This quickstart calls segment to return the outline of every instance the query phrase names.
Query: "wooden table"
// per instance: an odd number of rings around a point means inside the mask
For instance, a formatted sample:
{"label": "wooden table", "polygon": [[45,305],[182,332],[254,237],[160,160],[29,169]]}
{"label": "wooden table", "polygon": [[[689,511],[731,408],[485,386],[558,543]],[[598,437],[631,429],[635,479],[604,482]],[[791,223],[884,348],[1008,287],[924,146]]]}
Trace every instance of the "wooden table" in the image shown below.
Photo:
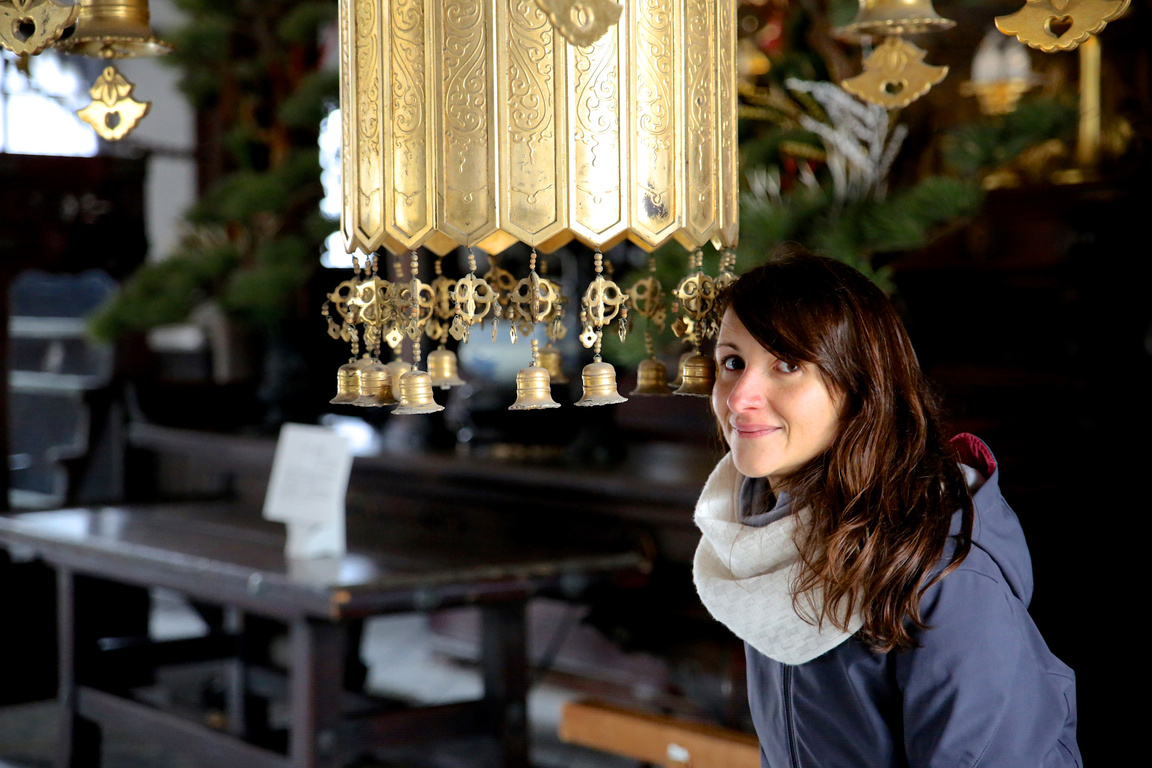
{"label": "wooden table", "polygon": [[[178,505],[68,509],[0,516],[0,545],[42,557],[57,573],[61,721],[56,768],[98,765],[98,748],[84,748],[80,736],[101,723],[116,722],[208,764],[268,768],[334,768],[371,746],[419,737],[456,736],[485,732],[495,736],[504,766],[528,765],[526,698],[528,686],[524,616],[526,599],[537,594],[576,595],[593,580],[638,574],[648,568],[644,558],[626,546],[605,546],[598,551],[559,542],[521,541],[454,541],[452,535],[428,530],[394,530],[378,522],[369,527],[349,520],[349,553],[341,558],[289,562],[283,554],[284,527],[220,505]],[[237,663],[228,693],[228,730],[214,730],[118,694],[87,685],[76,643],[75,576],[93,576],[124,584],[173,589],[194,600],[225,607],[234,618],[249,614],[285,621],[290,635],[289,703],[291,712],[287,755],[254,745],[245,738],[243,666]],[[428,610],[468,604],[478,604],[482,613],[483,700],[392,712],[346,714],[342,687],[346,622],[386,613]]]}

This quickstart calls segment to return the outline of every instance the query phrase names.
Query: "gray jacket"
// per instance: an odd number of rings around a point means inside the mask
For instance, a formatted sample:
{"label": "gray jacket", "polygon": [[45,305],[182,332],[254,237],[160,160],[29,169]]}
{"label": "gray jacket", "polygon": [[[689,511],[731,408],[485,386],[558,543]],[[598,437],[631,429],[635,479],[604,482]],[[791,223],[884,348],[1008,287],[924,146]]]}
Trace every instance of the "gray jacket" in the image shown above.
{"label": "gray jacket", "polygon": [[[907,651],[876,655],[854,637],[804,665],[790,666],[771,660],[746,644],[750,708],[760,743],[763,768],[956,768],[961,765],[988,768],[1062,768],[1083,765],[1076,741],[1076,710],[1073,672],[1050,652],[1026,610],[1032,594],[1031,561],[1019,522],[1001,495],[995,458],[984,444],[968,434],[957,437],[963,461],[988,478],[974,495],[975,516],[972,549],[960,567],[925,592],[920,609],[928,629],[916,635],[920,646]],[[960,532],[960,512],[955,513],[952,534]],[[954,542],[951,538],[942,562],[950,561]]]}

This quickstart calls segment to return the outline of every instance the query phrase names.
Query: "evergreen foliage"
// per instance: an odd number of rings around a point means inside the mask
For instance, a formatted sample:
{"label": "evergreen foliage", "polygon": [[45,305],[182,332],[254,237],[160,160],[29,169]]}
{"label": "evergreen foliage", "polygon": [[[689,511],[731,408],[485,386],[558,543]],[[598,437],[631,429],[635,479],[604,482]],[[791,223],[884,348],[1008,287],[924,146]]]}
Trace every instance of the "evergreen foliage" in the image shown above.
{"label": "evergreen foliage", "polygon": [[194,108],[222,121],[227,172],[184,214],[188,233],[175,252],[136,271],[115,298],[99,310],[90,323],[90,332],[103,340],[185,319],[202,302],[215,301],[237,321],[269,329],[298,313],[302,289],[319,265],[320,248],[331,224],[324,225],[318,208],[322,196],[317,141],[320,121],[338,102],[338,76],[319,70],[319,32],[335,18],[336,4],[325,0],[174,0],[189,22],[170,35],[178,48],[168,59],[182,70],[180,87]]}

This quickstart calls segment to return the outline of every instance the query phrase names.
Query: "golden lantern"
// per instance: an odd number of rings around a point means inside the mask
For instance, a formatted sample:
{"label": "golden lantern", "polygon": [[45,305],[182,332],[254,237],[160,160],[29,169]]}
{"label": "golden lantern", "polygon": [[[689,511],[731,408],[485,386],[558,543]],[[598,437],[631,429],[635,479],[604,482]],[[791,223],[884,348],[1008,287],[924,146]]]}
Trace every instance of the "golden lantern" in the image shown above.
{"label": "golden lantern", "polygon": [[627,237],[650,250],[673,238],[693,249],[713,240],[724,247],[735,245],[738,232],[735,4],[718,0],[627,0],[622,4],[578,0],[340,0],[343,230],[347,250],[402,252],[422,246],[442,256],[461,244],[497,254],[517,240],[548,252],[575,238],[592,247],[607,248]]}

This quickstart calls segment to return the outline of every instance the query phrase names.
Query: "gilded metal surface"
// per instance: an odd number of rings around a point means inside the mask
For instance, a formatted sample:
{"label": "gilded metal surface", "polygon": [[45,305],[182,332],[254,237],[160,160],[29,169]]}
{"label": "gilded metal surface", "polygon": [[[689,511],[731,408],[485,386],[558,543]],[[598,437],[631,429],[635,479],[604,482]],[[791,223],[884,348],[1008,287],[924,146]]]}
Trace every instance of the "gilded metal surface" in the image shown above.
{"label": "gilded metal surface", "polygon": [[640,362],[637,371],[637,386],[630,394],[630,396],[666,396],[670,394],[667,378],[667,369],[663,362],[653,357]]}
{"label": "gilded metal surface", "polygon": [[900,35],[915,34],[945,30],[955,26],[955,22],[939,15],[934,8],[931,0],[859,0],[859,8],[857,16],[852,23],[835,30],[836,34],[843,37]]}
{"label": "gilded metal surface", "polygon": [[154,36],[150,24],[150,12],[148,0],[78,0],[79,12],[74,33],[60,45],[70,53],[104,59],[164,56],[172,51],[172,45]]}
{"label": "gilded metal surface", "polygon": [[585,366],[582,372],[583,393],[581,399],[576,402],[576,406],[586,407],[622,403],[628,399],[618,394],[615,371],[611,364],[602,362],[594,362]]}
{"label": "gilded metal surface", "polygon": [[376,407],[393,404],[397,402],[393,392],[391,371],[384,365],[377,360],[371,360],[359,370],[360,394],[353,404],[364,407]]}
{"label": "gilded metal surface", "polygon": [[448,389],[455,386],[463,386],[466,382],[458,375],[458,362],[456,354],[450,350],[442,347],[430,353],[427,360],[428,370],[433,386],[443,389]]}
{"label": "gilded metal surface", "polygon": [[536,5],[546,14],[549,21],[556,30],[563,38],[576,47],[587,47],[599,40],[610,28],[619,22],[624,7],[610,0],[535,0]]}
{"label": "gilded metal surface", "polygon": [[585,0],[340,0],[343,197],[342,230],[348,250],[409,249],[422,245],[443,254],[458,244],[497,252],[518,241],[549,251],[575,237],[592,246],[606,246],[625,236],[651,249],[674,237],[693,248],[711,240],[723,246],[734,245],[738,234],[735,63],[735,4],[713,0],[625,0],[618,21],[589,43],[572,45],[549,20],[548,11],[584,27],[603,17],[603,9]]}
{"label": "gilded metal surface", "polygon": [[549,374],[551,384],[565,384],[570,381],[563,372],[562,363],[562,354],[550,343],[540,350],[538,360],[538,364],[547,370]]}
{"label": "gilded metal surface", "polygon": [[682,364],[682,380],[674,395],[710,396],[715,380],[715,364],[713,358],[697,353],[688,357]]}
{"label": "gilded metal surface", "polygon": [[62,4],[51,0],[0,0],[0,45],[19,55],[37,55],[57,41],[66,29],[75,22],[80,11],[79,5]]}
{"label": "gilded metal surface", "polygon": [[431,413],[443,410],[443,406],[436,403],[433,397],[431,376],[427,372],[415,370],[409,370],[399,377],[399,406],[392,410],[391,414],[402,415]]}
{"label": "gilded metal surface", "polygon": [[927,65],[923,61],[926,51],[899,37],[887,37],[864,62],[864,73],[841,82],[841,86],[850,93],[866,101],[891,109],[902,108],[924,95],[947,75],[948,67]]}
{"label": "gilded metal surface", "polygon": [[151,102],[140,102],[130,98],[135,85],[129,81],[113,66],[107,66],[89,92],[93,99],[91,103],[77,112],[78,116],[106,140],[115,141],[122,139],[130,133],[150,110]]}
{"label": "gilded metal surface", "polygon": [[1024,7],[1012,14],[994,18],[997,28],[1006,35],[1015,35],[1022,43],[1048,53],[1071,50],[1103,30],[1108,22],[1115,20],[1127,9],[1130,0],[1028,0]]}
{"label": "gilded metal surface", "polygon": [[518,371],[516,378],[517,399],[507,410],[529,410],[558,408],[559,404],[552,399],[550,392],[550,377],[547,369],[539,366],[531,366]]}

